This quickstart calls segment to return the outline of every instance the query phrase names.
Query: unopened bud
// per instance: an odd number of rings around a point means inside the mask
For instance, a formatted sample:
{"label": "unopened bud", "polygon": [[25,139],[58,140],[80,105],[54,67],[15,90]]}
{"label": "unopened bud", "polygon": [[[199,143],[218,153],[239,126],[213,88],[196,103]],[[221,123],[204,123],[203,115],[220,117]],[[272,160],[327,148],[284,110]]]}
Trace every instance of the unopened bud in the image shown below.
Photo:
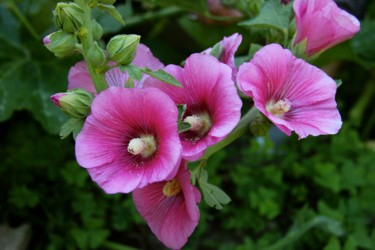
{"label": "unopened bud", "polygon": [[101,66],[105,64],[106,64],[107,61],[106,56],[104,50],[96,43],[98,42],[94,42],[94,44],[88,49],[87,56],[87,60],[89,60],[89,62],[95,66]]}
{"label": "unopened bud", "polygon": [[101,25],[94,19],[92,19],[91,22],[92,29],[93,39],[96,41],[100,40],[103,34],[103,29]]}
{"label": "unopened bud", "polygon": [[87,117],[90,113],[92,100],[93,100],[93,95],[82,89],[74,89],[64,93],[59,93],[55,94],[50,97],[51,101],[55,103],[55,105],[59,107],[65,113],[69,116],[73,118],[83,118]]}
{"label": "unopened bud", "polygon": [[47,49],[51,51],[53,53],[58,57],[64,57],[69,56],[74,54],[76,50],[75,50],[77,42],[77,40],[75,36],[69,33],[60,30],[60,31],[55,32],[47,36],[43,39],[43,42]]}
{"label": "unopened bud", "polygon": [[84,16],[84,12],[83,11],[77,4],[73,3],[58,3],[55,9],[54,13],[54,17],[57,27],[69,33],[74,33],[78,28],[82,26]]}
{"label": "unopened bud", "polygon": [[107,45],[107,50],[109,54],[110,60],[124,65],[130,64],[133,60],[136,54],[137,48],[140,41],[140,36],[136,35],[117,35],[111,39]]}

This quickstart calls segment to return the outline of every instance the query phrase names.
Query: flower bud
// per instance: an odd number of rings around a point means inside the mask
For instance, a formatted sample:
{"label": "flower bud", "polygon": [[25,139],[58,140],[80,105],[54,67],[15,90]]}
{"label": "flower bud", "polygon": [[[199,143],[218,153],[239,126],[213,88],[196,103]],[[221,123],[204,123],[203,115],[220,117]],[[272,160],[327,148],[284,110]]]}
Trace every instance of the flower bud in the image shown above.
{"label": "flower bud", "polygon": [[96,41],[100,40],[103,34],[103,29],[101,25],[94,19],[92,19],[91,22],[92,29],[93,39]]}
{"label": "flower bud", "polygon": [[90,109],[93,98],[93,95],[82,89],[74,89],[64,93],[59,93],[55,94],[50,97],[51,101],[70,117],[75,118],[81,119],[87,117],[90,113]]}
{"label": "flower bud", "polygon": [[117,35],[111,39],[107,45],[107,50],[109,54],[110,60],[124,65],[130,64],[133,60],[136,54],[136,51],[140,40],[140,36],[136,35]]}
{"label": "flower bud", "polygon": [[106,56],[104,50],[96,43],[98,42],[94,42],[93,46],[92,46],[88,49],[87,56],[87,61],[88,59],[90,63],[97,67],[97,66],[101,66],[105,64],[107,60],[106,61]]}
{"label": "flower bud", "polygon": [[75,49],[77,42],[77,40],[75,36],[69,33],[60,30],[60,31],[55,32],[47,36],[43,39],[43,42],[47,49],[51,51],[53,53],[58,57],[64,57],[72,55],[75,53]]}
{"label": "flower bud", "polygon": [[73,3],[58,3],[54,11],[54,17],[57,27],[69,33],[73,33],[82,25],[84,14],[83,16],[83,11],[77,4]]}

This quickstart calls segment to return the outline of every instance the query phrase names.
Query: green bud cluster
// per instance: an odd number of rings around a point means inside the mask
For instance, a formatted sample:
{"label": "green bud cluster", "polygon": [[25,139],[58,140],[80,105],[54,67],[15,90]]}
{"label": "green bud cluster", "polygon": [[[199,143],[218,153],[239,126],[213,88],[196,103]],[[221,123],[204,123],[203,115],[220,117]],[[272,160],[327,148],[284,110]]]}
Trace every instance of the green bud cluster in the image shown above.
{"label": "green bud cluster", "polygon": [[53,13],[54,13],[54,17],[57,27],[68,33],[73,33],[77,30],[82,26],[84,17],[84,13],[83,9],[79,7],[76,3],[58,3]]}

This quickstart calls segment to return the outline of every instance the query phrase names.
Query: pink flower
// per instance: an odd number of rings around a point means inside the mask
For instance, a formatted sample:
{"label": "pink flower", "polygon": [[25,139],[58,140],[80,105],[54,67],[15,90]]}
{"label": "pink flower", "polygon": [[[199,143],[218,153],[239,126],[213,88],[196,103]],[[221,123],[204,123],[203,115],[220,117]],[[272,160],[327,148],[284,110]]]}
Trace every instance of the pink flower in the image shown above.
{"label": "pink flower", "polygon": [[[69,83],[67,89],[82,88],[91,93],[96,93],[94,85],[92,81],[85,61],[81,61],[77,63],[70,69],[68,79]],[[137,66],[142,67],[147,67],[154,70],[164,67],[164,65],[155,57],[153,55],[149,48],[143,44],[139,44],[138,46],[136,55],[132,63]],[[127,72],[121,72],[119,68],[115,68],[106,72],[106,79],[108,86],[118,86],[123,87],[129,78]],[[144,76],[140,81],[134,81],[136,87],[141,88],[146,77],[148,76]]]}
{"label": "pink flower", "polygon": [[[226,17],[242,17],[243,15],[241,12],[233,8],[229,8],[224,6],[221,2],[221,0],[208,0],[208,4],[209,12],[214,15]],[[230,23],[229,19],[227,22],[229,21],[229,23]]]}
{"label": "pink flower", "polygon": [[163,244],[169,248],[174,249],[180,249],[185,245],[189,237],[197,226],[200,216],[197,204],[201,201],[201,196],[197,188],[190,183],[190,174],[187,168],[187,163],[182,161],[180,169],[176,177],[170,181],[164,181],[151,184],[143,188],[134,190],[133,193],[133,200],[138,211],[147,222],[152,231]]}
{"label": "pink flower", "polygon": [[[237,50],[240,45],[242,40],[242,36],[237,33],[236,33],[228,37],[224,37],[224,38],[220,43],[223,49],[223,51],[219,59],[219,61],[224,63],[231,67],[233,79],[235,79],[238,70],[235,64],[234,56]],[[210,48],[202,52],[204,54],[210,54],[212,50],[212,48]]]}
{"label": "pink flower", "polygon": [[94,98],[91,108],[91,114],[87,118],[83,128],[76,139],[76,157],[79,164],[87,169],[93,180],[108,193],[127,193],[151,183],[165,180],[176,175],[180,161],[181,147],[177,130],[177,120],[178,112],[175,104],[167,95],[157,89],[131,89],[119,87],[109,87]]}
{"label": "pink flower", "polygon": [[360,28],[360,23],[356,18],[345,11],[339,8],[333,0],[295,0],[294,5],[294,9],[296,16],[296,26],[297,30],[295,44],[299,43],[306,39],[307,41],[306,53],[310,56],[318,52],[323,51],[354,36],[354,34],[358,32]]}
{"label": "pink flower", "polygon": [[214,56],[199,54],[192,54],[186,61],[184,69],[178,66],[172,65],[167,66],[165,70],[179,80],[183,87],[181,88],[170,85],[153,78],[149,78],[144,82],[145,87],[157,87],[166,93],[173,99],[176,104],[187,104],[187,109],[183,118],[185,122],[191,123],[191,129],[180,134],[180,137],[183,149],[183,158],[190,160],[197,160],[203,155],[206,148],[218,142],[231,132],[238,122],[241,116],[240,112],[242,104],[234,84],[231,78],[231,71],[228,66],[219,62]]}
{"label": "pink flower", "polygon": [[342,124],[340,115],[335,101],[336,85],[335,81],[318,68],[309,64],[304,61],[293,56],[289,50],[284,49],[277,44],[271,44],[258,51],[250,62],[242,64],[237,75],[237,82],[240,89],[246,94],[253,98],[255,106],[281,130],[289,136],[293,130],[298,134],[300,139],[307,137],[309,135],[334,134],[338,132]]}

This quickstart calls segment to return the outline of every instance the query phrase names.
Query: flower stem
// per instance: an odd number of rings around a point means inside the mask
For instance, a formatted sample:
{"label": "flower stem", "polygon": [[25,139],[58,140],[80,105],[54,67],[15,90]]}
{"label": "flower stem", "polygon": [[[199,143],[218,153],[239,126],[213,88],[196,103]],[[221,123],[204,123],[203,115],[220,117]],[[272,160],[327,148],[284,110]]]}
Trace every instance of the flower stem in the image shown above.
{"label": "flower stem", "polygon": [[8,1],[7,6],[17,17],[29,32],[37,42],[40,38],[38,34],[34,28],[28,21],[27,19],[19,9],[16,4],[12,1]]}
{"label": "flower stem", "polygon": [[88,52],[91,47],[94,46],[94,41],[92,33],[91,16],[91,10],[87,3],[81,6],[84,11],[84,16],[83,25],[78,32],[78,36],[80,37],[82,45],[82,49],[83,55],[89,70],[91,78],[93,82],[96,89],[97,93],[107,88],[107,84],[105,78],[105,73],[95,67],[91,62],[90,58],[88,58]]}
{"label": "flower stem", "polygon": [[241,119],[237,126],[234,129],[226,138],[213,146],[207,149],[205,154],[204,155],[201,159],[206,160],[213,154],[222,149],[237,139],[246,132],[249,128],[250,123],[255,120],[259,112],[255,107],[252,107]]}

